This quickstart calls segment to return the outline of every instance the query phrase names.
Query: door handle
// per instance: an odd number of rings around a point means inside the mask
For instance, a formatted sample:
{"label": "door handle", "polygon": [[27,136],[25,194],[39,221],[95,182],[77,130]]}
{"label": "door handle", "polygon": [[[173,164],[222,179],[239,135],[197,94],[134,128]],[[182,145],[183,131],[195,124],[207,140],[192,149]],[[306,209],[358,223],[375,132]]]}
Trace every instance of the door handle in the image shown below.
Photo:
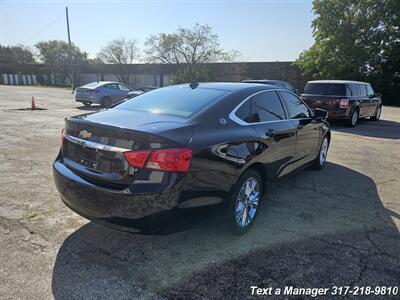
{"label": "door handle", "polygon": [[272,129],[268,129],[266,133],[266,135],[271,136],[269,137],[274,137],[276,134],[277,133],[276,130]]}

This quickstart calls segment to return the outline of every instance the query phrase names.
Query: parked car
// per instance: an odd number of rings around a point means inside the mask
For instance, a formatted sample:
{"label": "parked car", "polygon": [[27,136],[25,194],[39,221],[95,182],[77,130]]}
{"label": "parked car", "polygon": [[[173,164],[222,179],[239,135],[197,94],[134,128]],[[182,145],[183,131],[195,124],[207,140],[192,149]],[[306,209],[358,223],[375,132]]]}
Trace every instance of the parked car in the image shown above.
{"label": "parked car", "polygon": [[138,89],[132,90],[128,93],[126,98],[129,99],[136,97],[144,93],[158,88],[155,86],[145,86]]}
{"label": "parked car", "polygon": [[158,88],[157,86],[144,86],[142,87],[138,90],[143,90],[141,91],[146,92],[151,91]]}
{"label": "parked car", "polygon": [[104,107],[108,107],[113,104],[123,100],[131,90],[127,85],[117,82],[102,81],[98,82],[93,82],[80,87],[75,89],[75,102],[82,102],[85,106],[89,106],[94,103],[99,104]]}
{"label": "parked car", "polygon": [[280,88],[286,89],[296,94],[298,93],[298,90],[294,88],[291,84],[285,81],[277,80],[269,80],[266,79],[262,80],[245,80],[241,82],[248,83],[256,83],[267,84],[279,87]]}
{"label": "parked car", "polygon": [[59,154],[53,164],[54,179],[62,200],[70,208],[88,219],[125,229],[133,227],[144,231],[157,220],[157,227],[166,220],[173,225],[178,217],[200,209],[223,208],[233,233],[240,234],[246,232],[253,223],[264,195],[268,193],[265,182],[308,166],[318,169],[324,167],[331,135],[325,111],[317,109],[314,114],[295,94],[267,85],[240,83],[196,83],[161,88],[144,94],[103,111],[67,118],[62,133],[62,144]]}
{"label": "parked car", "polygon": [[344,120],[348,126],[353,127],[357,125],[358,119],[368,117],[372,120],[378,121],[381,115],[382,103],[380,95],[376,94],[371,85],[365,82],[338,80],[321,80],[317,81],[309,81],[304,88],[304,94],[301,95],[301,99],[307,103],[311,109],[320,108],[328,111],[328,118],[333,119],[340,119]]}

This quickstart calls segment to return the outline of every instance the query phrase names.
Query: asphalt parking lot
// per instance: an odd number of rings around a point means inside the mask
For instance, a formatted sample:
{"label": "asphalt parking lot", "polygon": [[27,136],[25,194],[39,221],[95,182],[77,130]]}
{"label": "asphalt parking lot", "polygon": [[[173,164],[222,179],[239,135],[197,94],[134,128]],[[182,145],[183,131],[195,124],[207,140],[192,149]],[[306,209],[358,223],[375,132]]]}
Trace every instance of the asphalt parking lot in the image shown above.
{"label": "asphalt parking lot", "polygon": [[[70,90],[58,88],[0,86],[0,294],[2,298],[36,299],[127,298],[250,298],[250,286],[279,287],[290,285],[301,287],[362,286],[395,286],[400,282],[400,108],[384,107],[381,122],[361,121],[357,128],[347,128],[335,123],[327,163],[322,171],[306,170],[269,185],[262,209],[252,230],[242,237],[232,237],[218,218],[207,220],[193,228],[168,235],[136,235],[112,230],[87,221],[66,208],[60,200],[53,182],[51,165],[58,152],[64,117],[91,111],[98,108],[76,107]],[[29,111],[31,96],[35,96],[37,106],[46,110]]]}

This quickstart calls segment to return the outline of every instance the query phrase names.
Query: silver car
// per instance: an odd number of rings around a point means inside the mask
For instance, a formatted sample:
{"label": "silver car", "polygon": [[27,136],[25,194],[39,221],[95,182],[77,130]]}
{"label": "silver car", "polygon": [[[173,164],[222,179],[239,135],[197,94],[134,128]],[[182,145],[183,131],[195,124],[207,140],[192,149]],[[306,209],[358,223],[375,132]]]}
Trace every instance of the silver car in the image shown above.
{"label": "silver car", "polygon": [[131,90],[131,88],[124,84],[117,82],[101,81],[99,82],[93,82],[80,87],[75,89],[75,101],[83,103],[85,106],[89,106],[93,103],[97,103],[104,107],[107,107],[113,104],[121,101],[125,99]]}

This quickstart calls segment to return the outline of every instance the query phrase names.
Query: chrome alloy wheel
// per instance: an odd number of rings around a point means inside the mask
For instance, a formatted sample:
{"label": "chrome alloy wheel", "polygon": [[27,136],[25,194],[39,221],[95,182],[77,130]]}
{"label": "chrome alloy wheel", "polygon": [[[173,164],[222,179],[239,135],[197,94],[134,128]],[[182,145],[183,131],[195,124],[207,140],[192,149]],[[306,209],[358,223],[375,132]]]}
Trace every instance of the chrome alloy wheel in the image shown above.
{"label": "chrome alloy wheel", "polygon": [[319,158],[321,167],[325,162],[327,156],[328,148],[328,139],[326,138],[325,137],[321,146],[320,154]]}
{"label": "chrome alloy wheel", "polygon": [[235,209],[236,217],[236,222],[240,228],[244,228],[248,226],[254,218],[255,215],[258,208],[259,203],[260,191],[260,187],[258,182],[255,178],[251,177],[244,182],[239,191],[236,201]]}

